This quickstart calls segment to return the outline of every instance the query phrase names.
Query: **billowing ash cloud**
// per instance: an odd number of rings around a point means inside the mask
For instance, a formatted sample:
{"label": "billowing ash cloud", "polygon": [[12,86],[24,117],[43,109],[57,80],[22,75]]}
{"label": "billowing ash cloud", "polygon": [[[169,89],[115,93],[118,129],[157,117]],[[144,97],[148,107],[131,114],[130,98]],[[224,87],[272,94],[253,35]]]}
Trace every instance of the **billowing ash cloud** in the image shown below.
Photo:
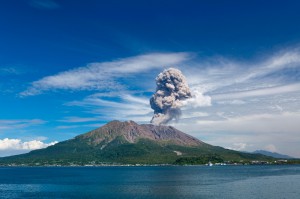
{"label": "billowing ash cloud", "polygon": [[181,110],[180,109],[183,104],[184,100],[186,100],[192,97],[192,95],[189,88],[185,78],[179,69],[170,68],[165,70],[156,77],[156,84],[157,86],[155,94],[151,97],[150,102],[151,107],[154,111],[154,115],[151,121],[151,123],[158,125],[167,123],[173,119],[178,119],[181,114]]}

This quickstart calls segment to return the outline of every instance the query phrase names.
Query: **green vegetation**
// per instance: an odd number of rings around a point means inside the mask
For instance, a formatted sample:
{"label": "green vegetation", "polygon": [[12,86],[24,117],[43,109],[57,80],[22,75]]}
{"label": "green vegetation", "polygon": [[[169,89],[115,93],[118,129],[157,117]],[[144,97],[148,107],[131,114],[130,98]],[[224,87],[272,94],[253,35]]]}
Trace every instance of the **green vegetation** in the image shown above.
{"label": "green vegetation", "polygon": [[204,143],[181,132],[172,127],[165,126],[143,125],[139,125],[131,121],[127,122],[112,121],[100,128],[66,141],[58,143],[45,149],[35,150],[29,153],[10,157],[0,158],[0,165],[22,165],[27,166],[62,165],[66,166],[85,165],[97,165],[128,164],[133,165],[138,164],[155,165],[153,164],[191,165],[206,164],[209,162],[213,163],[262,164],[273,162],[278,164],[283,163],[288,163],[295,164],[300,162],[298,160],[280,161],[275,162],[275,158],[258,154],[245,153],[222,148]]}
{"label": "green vegetation", "polygon": [[[285,162],[286,161],[279,161],[280,163],[293,164],[300,164],[300,159],[290,159]],[[278,161],[277,160],[277,162],[278,162]]]}
{"label": "green vegetation", "polygon": [[[274,159],[263,155],[243,153],[205,144],[203,146],[191,147],[177,145],[157,142],[147,139],[141,139],[136,143],[128,143],[123,137],[119,136],[103,148],[103,143],[95,146],[90,145],[83,141],[80,137],[56,144],[45,149],[36,150],[26,154],[8,157],[0,159],[0,165],[34,165],[38,166],[47,165],[64,165],[68,166],[73,165],[92,165],[115,164],[164,164],[187,165],[206,164],[209,162],[215,163],[230,162],[242,162],[246,163],[252,160],[272,160]],[[181,152],[180,156],[175,152]]]}
{"label": "green vegetation", "polygon": [[200,165],[209,163],[209,162],[214,164],[217,163],[223,163],[224,161],[223,159],[216,154],[212,155],[203,155],[196,157],[183,157],[176,160],[174,164],[177,165]]}

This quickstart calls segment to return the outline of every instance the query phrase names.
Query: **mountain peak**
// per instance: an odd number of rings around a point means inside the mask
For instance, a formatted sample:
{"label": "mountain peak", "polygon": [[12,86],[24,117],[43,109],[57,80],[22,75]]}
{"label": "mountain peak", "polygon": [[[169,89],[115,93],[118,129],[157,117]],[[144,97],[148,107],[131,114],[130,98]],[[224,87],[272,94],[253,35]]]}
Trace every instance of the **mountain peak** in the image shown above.
{"label": "mountain peak", "polygon": [[130,143],[136,143],[139,139],[144,138],[156,141],[161,142],[185,146],[199,146],[203,144],[203,142],[193,137],[182,132],[171,126],[167,126],[161,125],[159,126],[151,124],[142,124],[140,125],[133,121],[127,121],[123,122],[116,120],[114,120],[97,129],[91,131],[85,134],[76,137],[86,140],[89,144],[96,145],[101,144],[106,144],[114,140],[119,137],[123,138],[126,141]]}
{"label": "mountain peak", "polygon": [[147,124],[138,124],[133,121],[127,121],[123,122],[114,120],[99,128],[84,134],[78,136],[73,139],[63,141],[44,149],[35,150],[25,154],[3,158],[0,158],[0,165],[73,165],[96,164],[96,165],[121,163],[122,164],[203,164],[213,161],[217,162],[230,161],[253,160],[265,160],[270,158],[262,155],[252,154],[248,154],[221,148],[207,144],[170,126]]}

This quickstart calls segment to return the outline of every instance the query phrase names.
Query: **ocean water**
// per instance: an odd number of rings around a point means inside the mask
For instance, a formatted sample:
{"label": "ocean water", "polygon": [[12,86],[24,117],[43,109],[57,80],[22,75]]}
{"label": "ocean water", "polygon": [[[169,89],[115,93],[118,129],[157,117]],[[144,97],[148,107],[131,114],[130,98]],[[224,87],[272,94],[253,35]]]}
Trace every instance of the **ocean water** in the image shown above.
{"label": "ocean water", "polygon": [[149,166],[145,167],[0,167],[0,198],[98,198],[128,198],[132,199],[145,198],[173,198],[177,199],[190,198],[225,198],[236,199],[270,198],[274,199],[279,198],[296,199],[300,199],[300,165],[267,165],[263,166],[175,166],[153,167]]}

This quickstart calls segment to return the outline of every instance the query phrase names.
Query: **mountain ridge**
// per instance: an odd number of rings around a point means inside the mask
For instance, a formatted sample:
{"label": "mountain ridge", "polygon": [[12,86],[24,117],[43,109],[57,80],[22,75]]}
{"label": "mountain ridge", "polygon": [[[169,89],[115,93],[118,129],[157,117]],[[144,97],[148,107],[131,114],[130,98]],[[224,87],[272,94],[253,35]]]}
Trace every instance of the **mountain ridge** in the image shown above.
{"label": "mountain ridge", "polygon": [[151,124],[142,124],[140,125],[133,121],[129,121],[121,122],[117,120],[114,120],[101,127],[91,131],[82,135],[76,136],[77,138],[81,138],[85,140],[89,140],[91,144],[98,145],[102,142],[108,143],[114,139],[118,136],[123,136],[125,140],[131,143],[136,143],[140,138],[144,138],[156,141],[165,141],[184,146],[199,146],[205,144],[205,143],[196,138],[193,137],[178,130],[171,126],[160,125],[158,126]]}
{"label": "mountain ridge", "polygon": [[36,166],[45,165],[83,165],[90,164],[94,165],[129,164],[204,164],[210,162],[234,162],[245,163],[254,160],[273,160],[273,158],[258,154],[245,153],[222,148],[223,147],[213,146],[180,131],[170,126],[146,124],[139,125],[133,121],[122,122],[114,120],[99,128],[77,136],[72,139],[60,142],[52,146],[42,149],[32,151],[26,154],[0,158],[0,165],[32,165]]}
{"label": "mountain ridge", "polygon": [[276,152],[272,152],[264,150],[257,150],[252,153],[256,154],[260,154],[276,158],[289,159],[294,159],[296,158],[287,155],[278,153]]}

